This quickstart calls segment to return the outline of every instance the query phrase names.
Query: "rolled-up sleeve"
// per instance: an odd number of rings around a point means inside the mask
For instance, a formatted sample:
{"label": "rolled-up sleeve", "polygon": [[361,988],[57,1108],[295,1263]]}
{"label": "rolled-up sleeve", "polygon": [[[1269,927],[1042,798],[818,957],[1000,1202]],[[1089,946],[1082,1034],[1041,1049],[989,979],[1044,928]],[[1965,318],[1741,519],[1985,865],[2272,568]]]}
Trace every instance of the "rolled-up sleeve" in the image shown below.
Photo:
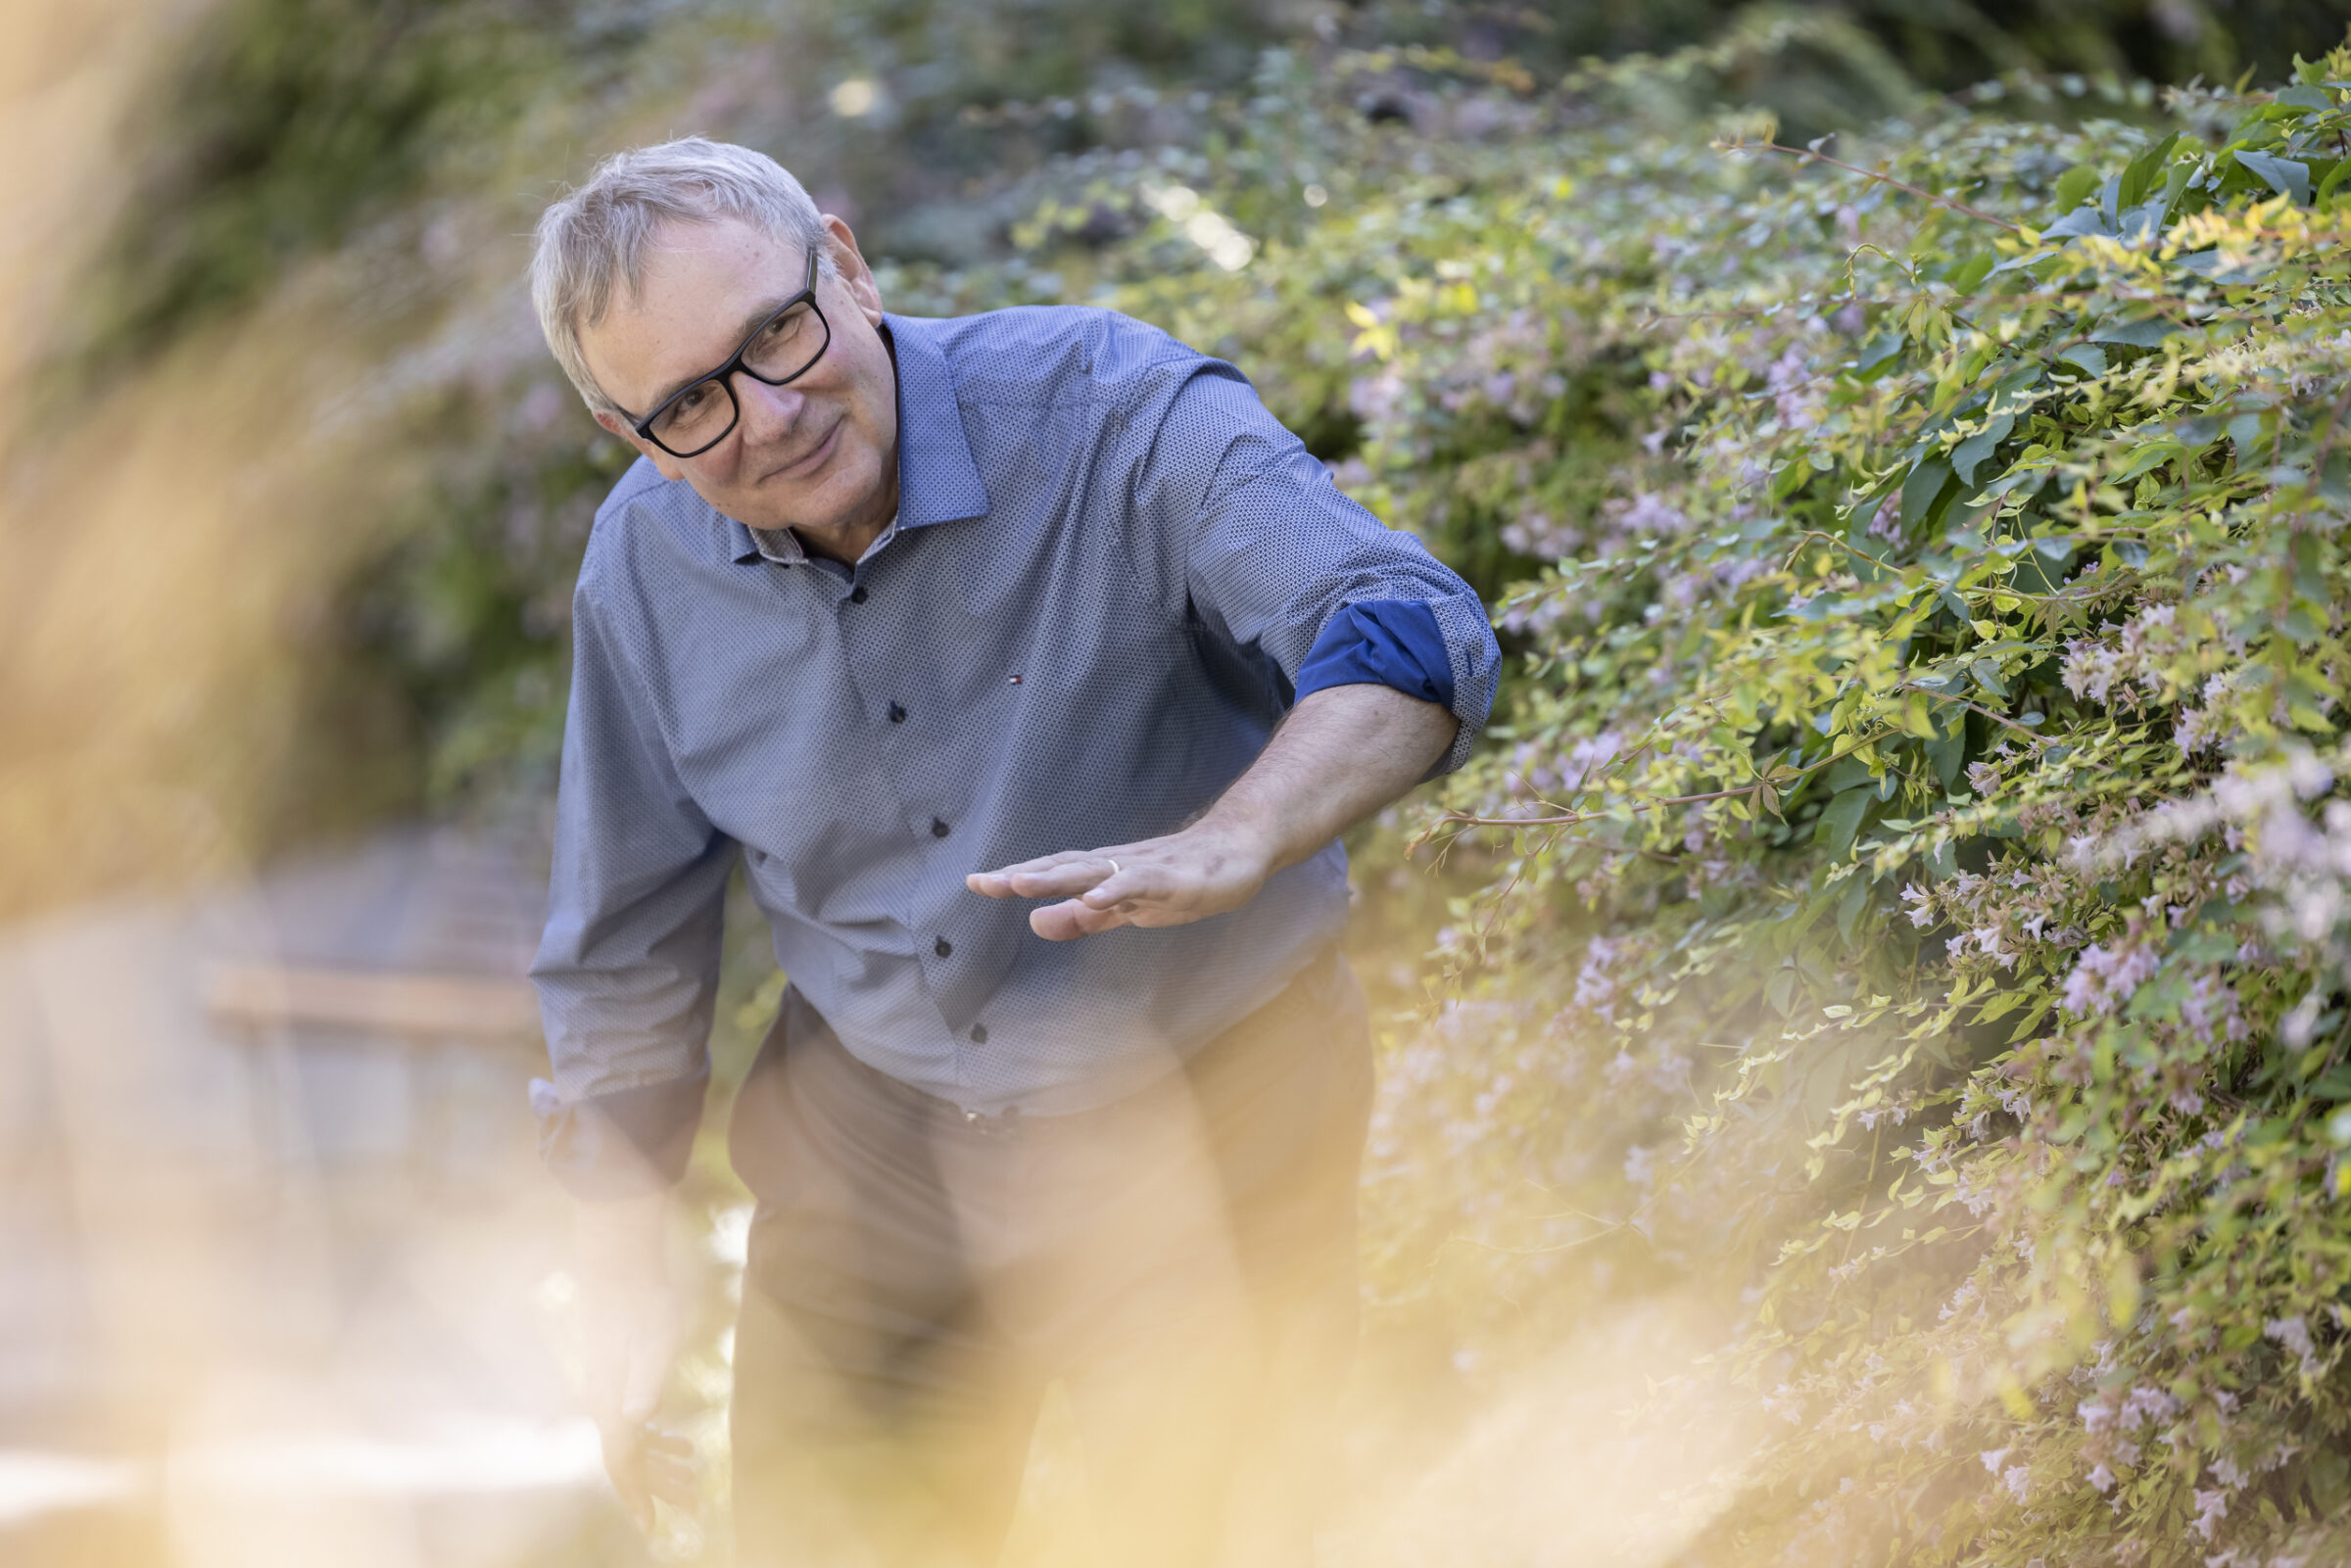
{"label": "rolled-up sleeve", "polygon": [[711,826],[680,781],[642,683],[616,647],[611,628],[585,578],[575,597],[573,676],[562,754],[548,927],[530,973],[539,992],[553,1076],[531,1085],[544,1158],[555,1176],[579,1197],[607,1200],[656,1190],[684,1173],[708,1079],[708,1037],[718,977],[725,889],[737,845]]}
{"label": "rolled-up sleeve", "polygon": [[1471,589],[1411,535],[1390,529],[1339,490],[1326,469],[1264,406],[1240,372],[1217,359],[1197,359],[1165,396],[1147,401],[1137,415],[1156,422],[1137,478],[1138,514],[1179,539],[1180,560],[1166,575],[1241,645],[1257,647],[1278,664],[1298,694],[1344,683],[1377,683],[1446,706],[1461,723],[1456,739],[1434,774],[1461,767],[1491,712],[1501,656],[1485,608]]}

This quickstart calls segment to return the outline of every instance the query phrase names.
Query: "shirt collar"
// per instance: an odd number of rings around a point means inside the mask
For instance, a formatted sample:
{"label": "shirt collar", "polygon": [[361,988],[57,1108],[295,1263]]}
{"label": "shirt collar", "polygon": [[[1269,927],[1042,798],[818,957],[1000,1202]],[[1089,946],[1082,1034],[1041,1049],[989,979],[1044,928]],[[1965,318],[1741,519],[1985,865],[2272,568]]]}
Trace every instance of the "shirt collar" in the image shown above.
{"label": "shirt collar", "polygon": [[[867,555],[901,529],[984,516],[989,501],[972,453],[961,416],[951,372],[936,334],[942,322],[885,314],[884,329],[895,353],[900,511]],[[807,558],[797,539],[787,529],[754,531],[729,518],[736,563],[761,559],[799,564]]]}
{"label": "shirt collar", "polygon": [[[745,529],[746,536],[754,542],[751,551],[739,559],[764,559],[778,564],[792,565],[804,564],[808,558],[805,548],[792,531],[786,528],[773,530]],[[868,546],[855,564],[862,565],[888,545],[900,530],[902,518],[894,513],[892,519]]]}

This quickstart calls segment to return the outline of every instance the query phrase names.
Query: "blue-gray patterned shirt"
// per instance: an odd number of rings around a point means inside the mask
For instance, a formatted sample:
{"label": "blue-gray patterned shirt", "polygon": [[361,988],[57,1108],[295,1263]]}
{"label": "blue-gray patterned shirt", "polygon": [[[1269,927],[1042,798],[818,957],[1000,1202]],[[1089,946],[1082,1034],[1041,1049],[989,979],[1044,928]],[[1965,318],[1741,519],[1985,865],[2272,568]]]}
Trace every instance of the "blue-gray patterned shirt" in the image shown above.
{"label": "blue-gray patterned shirt", "polygon": [[853,569],[802,554],[789,532],[755,534],[640,461],[600,509],[576,587],[573,680],[562,762],[550,920],[535,967],[554,1074],[533,1088],[552,1166],[579,1193],[615,1194],[675,1177],[701,1102],[726,880],[739,856],[791,979],[859,1060],[928,1093],[984,1113],[1067,1114],[1129,1093],[1268,1000],[1341,929],[1348,897],[1339,844],[1273,876],[1247,907],[1176,928],[1124,928],[1062,944],[1032,934],[1029,903],[972,894],[964,877],[1052,852],[1130,841],[1176,830],[1253,762],[1291,701],[1319,686],[1376,680],[1448,704],[1462,725],[1444,768],[1458,766],[1490,710],[1500,659],[1484,608],[1461,579],[1349,499],[1234,370],[1135,320],[1099,309],[1030,308],[943,321],[888,316],[898,385],[900,515]]}

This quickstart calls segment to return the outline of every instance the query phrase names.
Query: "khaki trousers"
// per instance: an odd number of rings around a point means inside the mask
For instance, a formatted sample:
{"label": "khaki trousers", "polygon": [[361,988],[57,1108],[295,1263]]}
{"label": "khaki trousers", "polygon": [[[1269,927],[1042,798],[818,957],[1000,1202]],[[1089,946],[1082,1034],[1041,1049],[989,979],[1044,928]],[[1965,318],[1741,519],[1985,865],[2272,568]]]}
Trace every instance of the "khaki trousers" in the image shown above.
{"label": "khaki trousers", "polygon": [[758,1198],[737,1341],[733,1488],[740,1568],[977,1568],[997,1561],[1017,1499],[1043,1389],[1061,1379],[1083,1440],[1088,1544],[1080,1559],[1125,1568],[1304,1568],[1316,1500],[1328,1480],[1334,1403],[1354,1347],[1356,1189],[1371,1093],[1363,994],[1334,951],[1318,958],[1282,994],[1140,1094],[1080,1116],[978,1121],[853,1060],[804,1002],[792,993],[737,1107],[736,1158]]}

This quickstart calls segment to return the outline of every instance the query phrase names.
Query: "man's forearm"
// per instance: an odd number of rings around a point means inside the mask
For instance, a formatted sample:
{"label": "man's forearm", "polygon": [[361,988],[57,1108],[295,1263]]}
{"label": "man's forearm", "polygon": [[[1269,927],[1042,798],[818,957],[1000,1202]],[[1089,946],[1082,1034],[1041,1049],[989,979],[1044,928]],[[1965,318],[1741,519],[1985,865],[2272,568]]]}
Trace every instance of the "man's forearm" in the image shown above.
{"label": "man's forearm", "polygon": [[972,889],[986,896],[1065,899],[1032,913],[1032,928],[1051,940],[1067,940],[1128,925],[1155,927],[1181,925],[1242,906],[1274,871],[1309,857],[1340,833],[1407,791],[1446,753],[1459,731],[1452,712],[1384,686],[1354,683],[1316,690],[1298,704],[1252,766],[1191,826],[1157,839],[1060,853],[967,879]]}
{"label": "man's forearm", "polygon": [[1452,745],[1460,723],[1448,710],[1380,685],[1355,684],[1313,691],[1292,710],[1256,761],[1193,826],[1260,842],[1268,873],[1301,861],[1417,784]]}

